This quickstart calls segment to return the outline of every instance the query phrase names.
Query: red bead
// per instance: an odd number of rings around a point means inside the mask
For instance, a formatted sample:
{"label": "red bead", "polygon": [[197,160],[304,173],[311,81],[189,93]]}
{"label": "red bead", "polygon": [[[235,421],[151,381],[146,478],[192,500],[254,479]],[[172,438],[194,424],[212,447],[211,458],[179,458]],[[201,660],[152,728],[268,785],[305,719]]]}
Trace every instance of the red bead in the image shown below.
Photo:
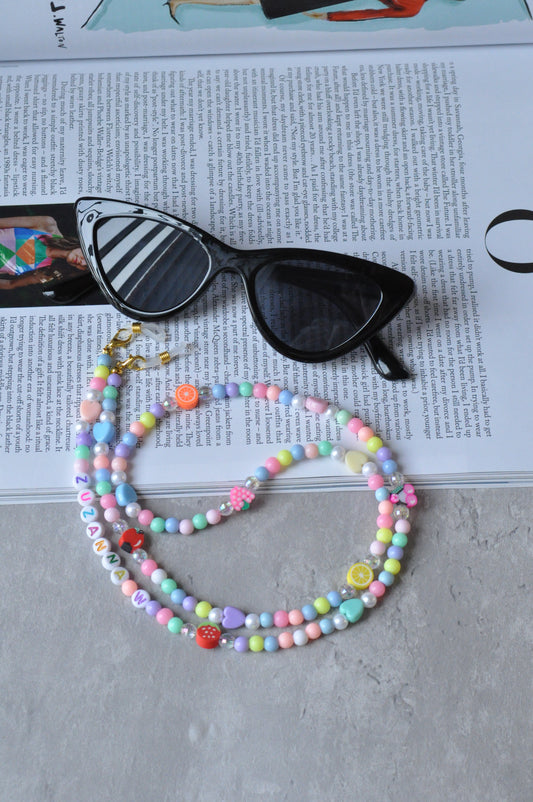
{"label": "red bead", "polygon": [[216,626],[206,624],[198,627],[196,634],[196,641],[199,646],[205,649],[212,649],[217,646],[220,638],[221,632]]}
{"label": "red bead", "polygon": [[144,536],[142,531],[130,528],[123,533],[119,540],[119,547],[128,553],[130,553],[142,547],[144,543]]}

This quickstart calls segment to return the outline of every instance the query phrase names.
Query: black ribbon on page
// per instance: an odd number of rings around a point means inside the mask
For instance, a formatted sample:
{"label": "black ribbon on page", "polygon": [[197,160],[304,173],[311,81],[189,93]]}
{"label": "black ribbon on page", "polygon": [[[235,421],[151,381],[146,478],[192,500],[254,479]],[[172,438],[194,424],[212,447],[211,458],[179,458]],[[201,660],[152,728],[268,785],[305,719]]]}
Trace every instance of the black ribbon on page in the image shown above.
{"label": "black ribbon on page", "polygon": [[500,266],[512,272],[525,274],[533,272],[533,262],[513,262],[496,257],[490,250],[487,244],[487,237],[490,231],[498,225],[508,222],[521,221],[528,221],[533,222],[533,211],[521,209],[515,209],[503,213],[494,218],[487,228],[485,235],[485,247],[490,257]]}

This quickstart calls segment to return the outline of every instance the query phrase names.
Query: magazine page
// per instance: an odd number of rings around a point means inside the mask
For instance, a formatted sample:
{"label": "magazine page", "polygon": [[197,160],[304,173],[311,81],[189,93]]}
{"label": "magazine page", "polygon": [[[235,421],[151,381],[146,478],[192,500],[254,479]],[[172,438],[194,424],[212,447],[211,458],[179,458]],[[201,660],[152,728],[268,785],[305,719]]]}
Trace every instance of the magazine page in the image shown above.
{"label": "magazine page", "polygon": [[532,42],[533,0],[360,0],[343,0],[335,5],[319,0],[169,0],[165,3],[152,0],[59,0],[20,0],[15,4],[10,3],[6,18],[9,34],[3,43],[2,56],[4,60],[137,57],[143,56],[340,50],[515,43]]}
{"label": "magazine page", "polygon": [[[533,298],[531,216],[513,212],[533,208],[533,154],[527,145],[532,113],[528,103],[533,48],[517,46],[509,48],[334,54],[266,57],[255,67],[244,57],[228,57],[213,65],[209,59],[76,63],[25,66],[0,72],[6,154],[0,229],[2,240],[0,437],[1,495],[6,498],[26,497],[30,476],[34,500],[68,492],[75,420],[98,352],[128,320],[105,303],[80,256],[73,207],[76,196],[95,196],[143,204],[180,217],[236,248],[303,247],[348,253],[399,270],[415,280],[417,294],[379,335],[410,372],[410,379],[389,382],[376,373],[364,348],[327,363],[303,364],[279,355],[256,330],[239,277],[224,273],[195,303],[166,323],[167,340],[162,346],[142,337],[134,341],[131,351],[149,357],[177,343],[189,344],[169,365],[127,376],[118,431],[179,385],[263,381],[329,400],[357,414],[387,440],[419,484],[532,481],[530,406],[530,313]],[[147,438],[133,468],[136,485],[172,492],[213,489],[242,480],[283,444],[340,437],[318,416],[290,413],[281,405],[253,399],[227,400],[169,417]],[[278,478],[278,487],[343,487],[355,482],[328,460],[317,460]],[[9,235],[18,225],[24,243],[32,230],[64,237],[63,252],[15,263]],[[345,432],[342,442],[351,450],[359,447]]]}

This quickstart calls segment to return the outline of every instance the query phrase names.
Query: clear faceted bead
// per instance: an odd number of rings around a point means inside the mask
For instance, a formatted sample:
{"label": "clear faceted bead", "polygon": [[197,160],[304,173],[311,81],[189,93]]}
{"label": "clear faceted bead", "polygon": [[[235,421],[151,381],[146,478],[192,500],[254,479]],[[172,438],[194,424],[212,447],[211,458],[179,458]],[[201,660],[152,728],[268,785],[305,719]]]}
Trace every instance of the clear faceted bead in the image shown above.
{"label": "clear faceted bead", "polygon": [[119,519],[112,523],[112,530],[114,534],[118,535],[122,535],[129,527],[128,523],[124,519]]}
{"label": "clear faceted bead", "polygon": [[398,472],[393,472],[389,477],[388,481],[389,487],[393,493],[399,493],[402,489],[405,483],[404,475]]}
{"label": "clear faceted bead", "polygon": [[211,387],[205,385],[203,386],[202,386],[198,389],[199,399],[205,401],[206,401],[212,398],[212,394]]}
{"label": "clear faceted bead", "polygon": [[165,397],[161,403],[163,407],[167,412],[177,408],[177,402],[174,396],[169,394]]}
{"label": "clear faceted bead", "polygon": [[235,637],[234,635],[228,633],[224,633],[220,636],[219,643],[219,647],[228,649],[232,649],[234,647]]}
{"label": "clear faceted bead", "polygon": [[402,520],[400,519],[406,520],[410,517],[410,513],[409,509],[406,505],[402,504],[397,504],[394,508],[392,513],[392,517],[396,520]]}
{"label": "clear faceted bead", "polygon": [[132,557],[134,561],[140,564],[141,563],[145,560],[148,559],[148,555],[146,551],[143,549],[138,548],[140,549],[135,549],[132,554]]}
{"label": "clear faceted bead", "polygon": [[245,480],[244,484],[247,489],[253,490],[257,489],[260,485],[261,484],[257,477],[253,476],[248,476]]}
{"label": "clear faceted bead", "polygon": [[234,509],[232,504],[228,501],[220,503],[219,508],[218,508],[220,513],[223,517],[227,517],[232,514],[232,513]]}
{"label": "clear faceted bead", "polygon": [[343,600],[354,598],[356,595],[356,591],[354,587],[347,583],[342,585],[339,592]]}
{"label": "clear faceted bead", "polygon": [[373,570],[379,568],[381,564],[381,560],[378,556],[368,555],[362,562],[367,565]]}
{"label": "clear faceted bead", "polygon": [[194,639],[196,635],[197,628],[194,624],[190,623],[185,623],[180,630],[180,634],[189,637],[190,639]]}

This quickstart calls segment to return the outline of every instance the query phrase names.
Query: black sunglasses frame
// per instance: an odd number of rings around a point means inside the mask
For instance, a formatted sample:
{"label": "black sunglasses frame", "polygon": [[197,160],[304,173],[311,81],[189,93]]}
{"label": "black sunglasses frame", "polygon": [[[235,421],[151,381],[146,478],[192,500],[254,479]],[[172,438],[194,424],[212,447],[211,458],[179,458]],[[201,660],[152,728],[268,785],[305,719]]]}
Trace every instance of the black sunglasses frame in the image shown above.
{"label": "black sunglasses frame", "polygon": [[[170,317],[184,310],[202,295],[221,272],[230,272],[239,275],[244,285],[247,300],[254,323],[262,336],[276,351],[293,360],[310,363],[328,361],[348,353],[361,345],[365,347],[377,371],[386,379],[405,379],[410,375],[385,345],[374,335],[393,319],[412,296],[415,285],[410,277],[398,271],[364,259],[339,253],[305,248],[239,249],[229,246],[195,225],[152,208],[115,200],[92,197],[81,197],[74,203],[81,247],[90,270],[102,292],[113,306],[128,317],[148,321]],[[336,347],[314,352],[298,350],[281,341],[264,321],[255,294],[255,278],[259,270],[272,260],[310,260],[321,262],[324,266],[337,267],[372,280],[379,287],[381,298],[376,309],[367,322],[351,337]],[[130,305],[113,289],[100,260],[96,239],[97,226],[105,220],[119,217],[145,218],[179,228],[191,236],[202,246],[209,260],[209,266],[203,279],[187,299],[163,311],[151,312]],[[341,307],[343,298],[335,290],[335,277],[331,281],[331,300]]]}

